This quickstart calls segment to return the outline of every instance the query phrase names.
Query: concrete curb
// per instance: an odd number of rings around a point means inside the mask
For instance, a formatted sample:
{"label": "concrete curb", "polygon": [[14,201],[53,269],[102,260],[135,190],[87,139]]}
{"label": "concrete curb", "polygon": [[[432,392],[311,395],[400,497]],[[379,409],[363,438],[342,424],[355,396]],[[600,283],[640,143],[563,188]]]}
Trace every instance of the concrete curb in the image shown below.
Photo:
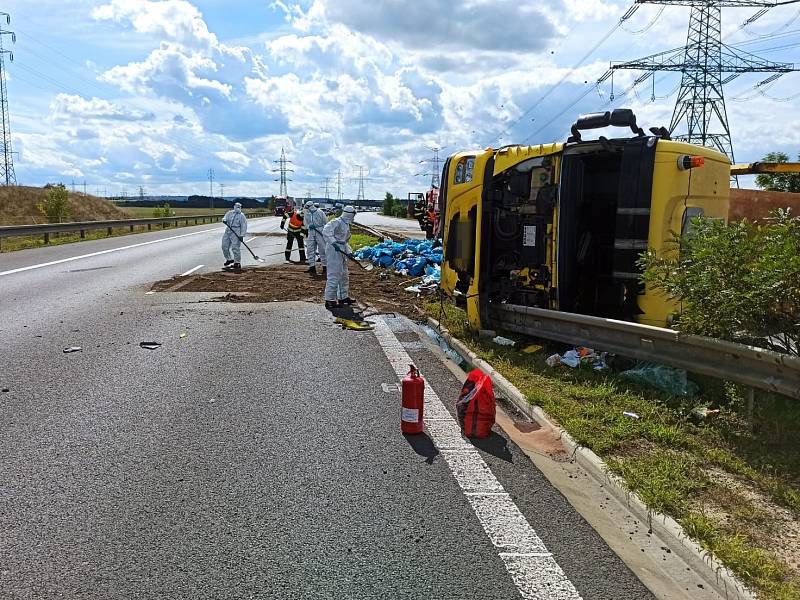
{"label": "concrete curb", "polygon": [[639,496],[626,488],[623,481],[611,472],[601,458],[589,449],[581,446],[562,428],[554,424],[551,418],[538,406],[530,404],[525,396],[510,382],[488,363],[479,357],[462,342],[453,336],[433,318],[427,317],[428,324],[465,360],[491,377],[495,388],[521,412],[541,426],[551,428],[559,434],[565,448],[590,475],[624,505],[641,521],[648,524],[649,530],[696,572],[723,598],[731,600],[756,600],[756,596],[730,571],[720,562],[690,538],[679,524],[669,516],[648,509]]}

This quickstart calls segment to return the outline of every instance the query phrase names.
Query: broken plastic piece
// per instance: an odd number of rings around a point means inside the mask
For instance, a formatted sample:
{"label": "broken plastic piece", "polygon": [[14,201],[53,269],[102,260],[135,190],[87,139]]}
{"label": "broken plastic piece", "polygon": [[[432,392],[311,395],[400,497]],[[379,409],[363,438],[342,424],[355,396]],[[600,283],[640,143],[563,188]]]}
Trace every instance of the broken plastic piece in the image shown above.
{"label": "broken plastic piece", "polygon": [[622,372],[621,376],[641,383],[650,385],[673,395],[686,397],[696,395],[699,391],[699,387],[696,383],[689,379],[685,370],[652,363],[640,363],[633,369]]}
{"label": "broken plastic piece", "polygon": [[158,349],[163,344],[156,342],[148,342],[142,341],[144,342],[140,342],[139,346],[142,348],[152,350]]}
{"label": "broken plastic piece", "polygon": [[624,413],[623,411],[623,415],[634,419],[640,419],[640,417],[637,413],[625,411]]}
{"label": "broken plastic piece", "polygon": [[540,349],[541,351],[542,347],[543,346],[535,344],[531,344],[522,349],[523,354],[524,353],[531,354],[537,353]]}
{"label": "broken plastic piece", "polygon": [[365,321],[356,321],[339,317],[334,321],[338,324],[341,325],[344,329],[356,331],[365,331],[374,329],[374,325],[372,323]]}
{"label": "broken plastic piece", "polygon": [[507,346],[514,347],[516,342],[510,339],[506,338],[502,336],[495,336],[492,340],[495,344],[503,346]]}
{"label": "broken plastic piece", "polygon": [[68,353],[81,352],[83,348],[74,346],[72,347],[68,347],[63,350],[63,353]]}
{"label": "broken plastic piece", "polygon": [[181,338],[185,338],[188,335],[187,332],[181,332],[179,337]]}

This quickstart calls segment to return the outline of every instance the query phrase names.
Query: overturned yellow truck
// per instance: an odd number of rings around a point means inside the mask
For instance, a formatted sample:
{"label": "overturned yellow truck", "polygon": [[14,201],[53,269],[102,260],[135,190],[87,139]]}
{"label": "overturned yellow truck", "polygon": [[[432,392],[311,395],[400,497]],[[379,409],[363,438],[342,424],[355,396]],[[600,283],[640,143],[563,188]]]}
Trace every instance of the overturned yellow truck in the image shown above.
{"label": "overturned yellow truck", "polygon": [[[648,135],[637,125],[635,116],[629,108],[582,116],[576,121],[566,142],[455,153],[444,163],[441,193],[443,260],[441,286],[444,293],[466,307],[470,324],[477,329],[494,327],[493,306],[512,304],[666,326],[676,307],[663,296],[648,289],[640,282],[639,255],[650,247],[658,252],[668,249],[673,232],[687,232],[694,216],[727,219],[731,170],[729,158],[713,149],[672,140],[665,128],[653,128]],[[630,128],[629,137],[583,140],[581,132],[610,126]]]}

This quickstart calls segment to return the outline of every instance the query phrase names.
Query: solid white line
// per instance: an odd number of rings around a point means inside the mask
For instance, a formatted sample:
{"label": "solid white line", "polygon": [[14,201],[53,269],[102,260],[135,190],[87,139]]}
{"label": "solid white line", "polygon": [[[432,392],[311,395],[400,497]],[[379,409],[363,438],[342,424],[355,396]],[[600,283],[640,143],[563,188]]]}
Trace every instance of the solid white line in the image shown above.
{"label": "solid white line", "polygon": [[153,244],[165,242],[171,240],[202,234],[216,231],[220,228],[215,228],[159,239],[126,246],[63,259],[15,269],[2,272],[0,272],[0,276],[4,276],[54,265],[61,264],[78,260],[107,254]]}
{"label": "solid white line", "polygon": [[[487,535],[498,552],[521,595],[526,600],[580,600],[581,596],[566,576],[522,513],[511,499],[478,452],[457,452],[442,449],[443,442],[452,442],[449,435],[441,429],[441,420],[435,427],[425,419],[426,428],[474,511]],[[408,365],[413,363],[410,357],[382,317],[376,317],[374,333],[392,367],[401,381],[405,376]],[[439,416],[447,409],[426,380],[425,385],[425,415],[430,412]],[[457,423],[450,417],[457,428]]]}
{"label": "solid white line", "polygon": [[243,241],[246,243],[248,243],[256,239],[257,236],[253,236],[255,237],[251,237],[251,238]]}
{"label": "solid white line", "polygon": [[181,277],[187,276],[196,271],[204,266],[203,264],[197,266],[182,274],[181,273]]}

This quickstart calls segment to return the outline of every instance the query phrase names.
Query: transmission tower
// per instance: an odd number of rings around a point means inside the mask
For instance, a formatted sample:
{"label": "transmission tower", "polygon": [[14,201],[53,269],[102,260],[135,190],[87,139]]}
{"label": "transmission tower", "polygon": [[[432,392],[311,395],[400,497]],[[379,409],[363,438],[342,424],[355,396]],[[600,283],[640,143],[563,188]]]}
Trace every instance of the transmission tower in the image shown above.
{"label": "transmission tower", "polygon": [[343,199],[342,186],[342,177],[341,168],[337,172],[337,202],[341,203]]}
{"label": "transmission tower", "polygon": [[366,167],[359,165],[355,165],[355,169],[357,169],[358,174],[356,178],[359,186],[356,201],[356,203],[362,203],[365,199],[365,181],[369,181],[371,179],[365,175]]}
{"label": "transmission tower", "polygon": [[440,151],[444,149],[444,147],[435,147],[427,147],[427,149],[433,153],[433,157],[419,161],[419,164],[431,163],[432,168],[431,173],[417,174],[419,176],[431,176],[431,187],[440,188],[440,179],[441,167],[440,169],[441,160],[439,156]]}
{"label": "transmission tower", "polygon": [[332,178],[326,177],[322,186],[321,187],[322,191],[323,191],[326,202],[330,202],[331,199],[330,194],[330,184]]}
{"label": "transmission tower", "polygon": [[292,163],[292,161],[287,160],[285,154],[283,146],[281,150],[281,155],[279,159],[274,161],[272,161],[280,166],[276,169],[271,170],[274,173],[280,173],[280,177],[275,179],[275,181],[280,181],[280,188],[279,197],[288,198],[288,193],[287,182],[292,181],[293,180],[287,178],[287,173],[294,173],[293,169],[288,168],[288,165]]}
{"label": "transmission tower", "polygon": [[622,69],[646,71],[634,81],[634,86],[660,71],[681,72],[681,82],[669,129],[671,134],[680,128],[680,132],[672,137],[693,143],[716,148],[735,161],[723,91],[723,86],[744,73],[773,73],[771,81],[785,73],[798,70],[793,64],[768,61],[724,43],[721,34],[721,7],[757,7],[765,12],[768,8],[792,2],[772,2],[761,0],[635,0],[639,4],[654,4],[687,6],[691,8],[686,46],[635,60],[612,64],[610,70],[597,82],[599,83],[612,76],[612,100],[613,96],[613,72]]}
{"label": "transmission tower", "polygon": [[[0,27],[0,111],[2,114],[2,129],[3,161],[0,165],[0,180],[5,186],[13,185],[17,185],[17,181],[13,163],[13,155],[10,122],[10,116],[7,92],[5,63],[4,59],[6,54],[8,54],[10,62],[13,62],[13,53],[3,48],[3,36],[9,35],[13,43],[17,42],[15,32],[4,30]],[[8,13],[0,12],[0,16],[5,16],[6,23],[10,25],[10,16]]]}
{"label": "transmission tower", "polygon": [[215,174],[213,168],[208,169],[208,177],[210,188],[210,207],[213,211],[214,206],[213,185],[214,177],[215,179]]}

